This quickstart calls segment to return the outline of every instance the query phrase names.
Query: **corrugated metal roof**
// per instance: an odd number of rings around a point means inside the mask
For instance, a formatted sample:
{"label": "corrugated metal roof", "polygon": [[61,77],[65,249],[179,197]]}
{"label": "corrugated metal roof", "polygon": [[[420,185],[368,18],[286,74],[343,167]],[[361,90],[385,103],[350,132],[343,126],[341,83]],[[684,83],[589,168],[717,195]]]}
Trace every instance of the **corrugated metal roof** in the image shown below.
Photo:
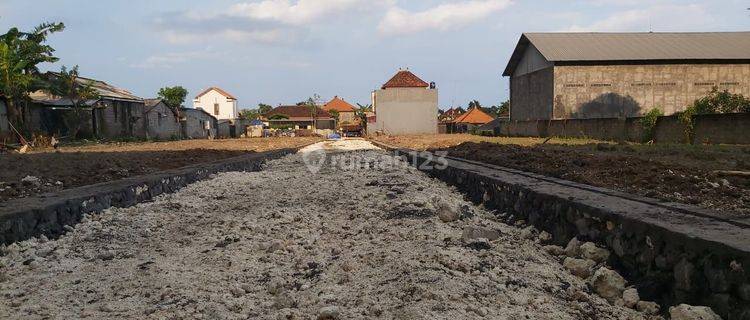
{"label": "corrugated metal roof", "polygon": [[522,35],[503,75],[510,76],[530,43],[549,61],[556,62],[638,61],[661,60],[750,60],[750,32],[705,32],[701,33],[526,33]]}

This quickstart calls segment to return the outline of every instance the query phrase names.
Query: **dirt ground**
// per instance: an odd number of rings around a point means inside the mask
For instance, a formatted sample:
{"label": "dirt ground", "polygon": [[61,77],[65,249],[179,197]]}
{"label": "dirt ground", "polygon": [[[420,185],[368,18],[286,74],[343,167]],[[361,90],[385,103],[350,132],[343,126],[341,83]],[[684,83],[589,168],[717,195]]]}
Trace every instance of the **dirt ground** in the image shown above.
{"label": "dirt ground", "polygon": [[248,153],[303,146],[321,140],[317,138],[299,138],[288,138],[237,139],[225,140],[189,140],[165,142],[125,143],[112,143],[62,147],[57,150],[50,148],[42,150],[35,150],[28,154],[8,153],[0,154],[0,202],[10,199],[24,197],[71,188],[146,174],[159,171],[178,168],[194,164],[220,160]]}
{"label": "dirt ground", "polygon": [[[320,158],[308,156],[309,151],[269,162],[261,172],[225,173],[131,208],[115,208],[87,217],[58,240],[32,239],[0,249],[0,319],[129,319],[133,318],[168,319],[642,319],[647,317],[633,310],[612,305],[590,291],[585,281],[566,272],[557,258],[546,253],[537,239],[524,236],[521,229],[499,222],[492,213],[465,201],[458,191],[393,158],[383,151],[356,151]],[[448,208],[459,215],[458,220],[443,223],[437,213]],[[478,237],[465,230],[482,230]],[[361,163],[367,170],[357,169],[352,163]],[[314,174],[305,169],[309,166],[318,169]],[[324,147],[309,150],[330,150]]]}
{"label": "dirt ground", "polygon": [[379,137],[375,139],[389,144],[420,150],[447,150],[450,156],[470,159],[593,185],[664,200],[691,204],[715,210],[720,213],[750,215],[750,177],[723,174],[716,171],[750,171],[750,146],[713,146],[617,144],[578,139],[552,139],[543,145],[544,138],[531,138],[483,137],[470,135],[422,135],[416,136]]}

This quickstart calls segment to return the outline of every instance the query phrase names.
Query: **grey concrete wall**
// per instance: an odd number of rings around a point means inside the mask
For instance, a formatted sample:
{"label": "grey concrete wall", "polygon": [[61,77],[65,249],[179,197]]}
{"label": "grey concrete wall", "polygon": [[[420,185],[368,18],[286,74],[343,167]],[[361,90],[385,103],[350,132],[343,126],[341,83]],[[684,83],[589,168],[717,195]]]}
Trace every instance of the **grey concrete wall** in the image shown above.
{"label": "grey concrete wall", "polygon": [[513,76],[510,80],[510,94],[511,98],[510,119],[515,121],[536,120],[551,119],[553,110],[553,78],[554,80],[553,68],[547,68],[519,76]]}
{"label": "grey concrete wall", "polygon": [[719,89],[750,96],[750,64],[666,64],[662,65],[623,65],[601,66],[554,66],[554,119],[577,118],[596,118],[629,117],[641,115],[654,108],[660,108],[667,116],[683,110],[697,99],[703,97],[716,85]]}
{"label": "grey concrete wall", "polygon": [[694,143],[707,143],[712,144],[716,143],[729,144],[750,144],[750,117],[750,113],[739,113],[735,114],[703,115],[694,117],[695,124],[694,129]]}
{"label": "grey concrete wall", "polygon": [[[217,136],[217,123],[216,119],[198,110],[189,110],[183,110],[186,120],[182,122],[183,137],[190,139],[203,139]],[[210,123],[211,130],[205,130],[204,123]]]}
{"label": "grey concrete wall", "polygon": [[370,132],[380,132],[391,135],[408,134],[433,134],[437,133],[438,102],[438,89],[414,88],[389,88],[375,91],[373,95],[373,101],[374,111],[376,115],[376,123],[371,127],[367,126]]}
{"label": "grey concrete wall", "polygon": [[141,102],[136,102],[114,101],[110,100],[106,102],[110,105],[105,108],[99,108],[94,111],[97,130],[97,136],[104,138],[115,138],[132,137],[145,138],[146,134],[143,114],[145,110],[145,105]]}
{"label": "grey concrete wall", "polygon": [[144,121],[147,137],[153,139],[164,140],[181,137],[180,123],[171,110],[162,102],[156,106],[149,110],[145,115],[145,121]]}

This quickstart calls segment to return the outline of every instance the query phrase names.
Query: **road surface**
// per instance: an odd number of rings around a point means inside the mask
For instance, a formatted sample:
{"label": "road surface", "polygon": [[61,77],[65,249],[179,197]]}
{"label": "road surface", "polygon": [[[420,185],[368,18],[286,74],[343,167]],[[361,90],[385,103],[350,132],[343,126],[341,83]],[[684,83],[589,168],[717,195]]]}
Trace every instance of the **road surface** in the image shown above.
{"label": "road surface", "polygon": [[[563,269],[558,259],[545,253],[536,239],[526,239],[519,228],[498,222],[490,213],[465,201],[460,192],[396,160],[362,140],[314,145],[297,154],[269,162],[261,172],[227,172],[131,208],[113,209],[88,217],[58,240],[34,239],[2,248],[0,267],[0,319],[133,319],[313,319],[329,317],[344,319],[637,319],[642,316],[631,309],[612,306],[586,289],[586,284]],[[460,220],[444,223],[437,214],[460,216]],[[481,237],[463,236],[465,230],[479,230]]]}

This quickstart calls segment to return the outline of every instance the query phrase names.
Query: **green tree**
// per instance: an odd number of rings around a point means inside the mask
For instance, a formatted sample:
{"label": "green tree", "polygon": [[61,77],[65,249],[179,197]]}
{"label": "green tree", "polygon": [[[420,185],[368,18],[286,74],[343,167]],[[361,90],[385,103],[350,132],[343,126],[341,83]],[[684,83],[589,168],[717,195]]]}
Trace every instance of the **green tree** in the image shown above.
{"label": "green tree", "polygon": [[258,112],[261,114],[265,114],[271,111],[274,108],[270,105],[264,104],[265,103],[262,103],[258,104]]}
{"label": "green tree", "polygon": [[367,132],[367,127],[368,123],[367,114],[368,112],[372,112],[372,105],[370,104],[364,105],[357,103],[358,108],[355,111],[355,116],[360,120],[360,124],[364,132]]}
{"label": "green tree", "polygon": [[65,26],[61,23],[45,23],[38,26],[29,32],[22,32],[15,28],[11,28],[7,33],[0,35],[0,92],[7,99],[8,115],[9,121],[19,126],[24,126],[22,115],[26,104],[29,93],[43,88],[47,86],[38,69],[39,64],[47,62],[55,62],[60,59],[53,56],[54,50],[51,46],[45,44],[48,35],[63,30]]}
{"label": "green tree", "polygon": [[317,118],[318,110],[317,101],[321,100],[318,94],[314,94],[313,96],[304,101],[303,101],[297,104],[301,106],[306,106],[308,109],[312,118],[312,131],[316,130],[317,124]]}
{"label": "green tree", "polygon": [[746,113],[750,112],[750,99],[747,98],[740,94],[735,94],[731,93],[727,90],[719,91],[718,87],[713,87],[711,92],[706,96],[694,101],[693,105],[689,106],[686,110],[677,114],[679,119],[686,125],[686,137],[688,142],[692,143],[694,139],[694,127],[693,116],[704,114],[731,113]]}
{"label": "green tree", "polygon": [[241,117],[247,119],[252,120],[256,119],[260,117],[260,112],[259,114],[258,109],[243,109],[239,111],[240,118]]}
{"label": "green tree", "polygon": [[477,108],[481,108],[481,105],[479,101],[477,100],[471,100],[468,105],[468,109]]}
{"label": "green tree", "polygon": [[70,136],[75,139],[81,129],[82,125],[88,118],[87,114],[82,110],[87,106],[87,102],[98,99],[100,94],[93,88],[91,81],[80,81],[78,67],[77,65],[68,71],[65,66],[62,67],[60,73],[51,77],[48,89],[54,95],[68,99],[70,101],[72,108],[71,112],[65,113],[64,120],[69,131]]}
{"label": "green tree", "polygon": [[160,89],[158,93],[158,97],[162,99],[168,107],[174,108],[178,108],[182,106],[186,99],[188,91],[181,86],[175,86],[173,87],[165,87]]}

